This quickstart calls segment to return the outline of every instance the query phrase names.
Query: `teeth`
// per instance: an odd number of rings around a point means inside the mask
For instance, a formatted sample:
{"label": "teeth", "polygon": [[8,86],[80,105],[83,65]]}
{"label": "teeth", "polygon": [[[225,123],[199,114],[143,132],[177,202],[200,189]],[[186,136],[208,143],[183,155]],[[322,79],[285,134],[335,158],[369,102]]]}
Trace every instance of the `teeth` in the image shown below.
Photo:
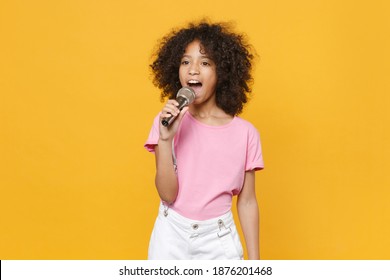
{"label": "teeth", "polygon": [[191,80],[187,82],[189,83],[187,84],[199,84],[200,82],[196,80]]}

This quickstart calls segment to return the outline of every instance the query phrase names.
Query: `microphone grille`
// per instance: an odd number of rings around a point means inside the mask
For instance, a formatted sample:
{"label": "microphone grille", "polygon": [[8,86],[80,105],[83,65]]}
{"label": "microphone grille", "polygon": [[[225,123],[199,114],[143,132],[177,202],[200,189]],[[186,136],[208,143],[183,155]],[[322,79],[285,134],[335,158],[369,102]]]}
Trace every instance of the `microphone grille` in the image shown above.
{"label": "microphone grille", "polygon": [[196,96],[194,90],[192,88],[188,87],[182,87],[178,92],[176,97],[182,97],[187,99],[189,105],[190,104],[194,101],[194,100]]}

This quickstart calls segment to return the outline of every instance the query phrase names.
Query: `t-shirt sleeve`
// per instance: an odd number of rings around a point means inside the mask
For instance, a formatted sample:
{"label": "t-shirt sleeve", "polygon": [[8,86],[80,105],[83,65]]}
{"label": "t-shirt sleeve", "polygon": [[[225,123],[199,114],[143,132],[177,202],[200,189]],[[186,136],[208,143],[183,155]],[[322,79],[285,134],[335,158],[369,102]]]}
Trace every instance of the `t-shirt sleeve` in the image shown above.
{"label": "t-shirt sleeve", "polygon": [[144,145],[144,146],[149,152],[153,152],[155,151],[155,147],[158,143],[159,137],[159,115],[161,114],[158,114],[155,118],[151,129],[148,137]]}
{"label": "t-shirt sleeve", "polygon": [[247,155],[246,166],[245,170],[248,171],[254,170],[255,171],[260,170],[264,168],[264,164],[263,160],[261,143],[260,138],[259,132],[253,127],[252,126],[248,133],[248,138]]}

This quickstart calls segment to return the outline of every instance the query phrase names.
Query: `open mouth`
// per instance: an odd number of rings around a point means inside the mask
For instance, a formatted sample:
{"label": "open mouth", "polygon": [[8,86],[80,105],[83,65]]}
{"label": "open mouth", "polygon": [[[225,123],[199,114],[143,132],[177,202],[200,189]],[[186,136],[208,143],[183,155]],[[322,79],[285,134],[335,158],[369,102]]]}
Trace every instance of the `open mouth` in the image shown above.
{"label": "open mouth", "polygon": [[202,83],[196,80],[191,80],[187,82],[187,85],[196,91],[200,89],[202,87]]}

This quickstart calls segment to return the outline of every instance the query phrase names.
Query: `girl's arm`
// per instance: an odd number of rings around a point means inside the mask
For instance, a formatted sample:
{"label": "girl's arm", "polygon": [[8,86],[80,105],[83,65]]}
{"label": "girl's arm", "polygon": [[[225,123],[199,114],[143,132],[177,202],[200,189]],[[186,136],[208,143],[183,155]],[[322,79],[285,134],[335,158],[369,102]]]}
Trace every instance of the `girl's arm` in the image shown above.
{"label": "girl's arm", "polygon": [[177,178],[174,168],[172,157],[172,140],[162,140],[160,139],[157,146],[155,147],[156,167],[156,171],[155,184],[160,197],[163,201],[169,204],[173,203],[176,198],[178,189],[178,185]]}
{"label": "girl's arm", "polygon": [[[174,100],[169,100],[167,104],[164,107],[160,116],[159,138],[158,143],[155,147],[156,171],[155,184],[161,200],[171,205],[176,200],[178,189],[178,183],[172,156],[172,144],[174,136],[176,133],[181,120],[188,109],[186,106],[181,112],[177,109],[178,102]],[[178,118],[168,127],[162,126],[161,121],[162,119],[171,116],[169,115],[174,115]]]}
{"label": "girl's arm", "polygon": [[255,171],[246,171],[245,176],[244,185],[238,197],[237,204],[237,208],[240,222],[242,230],[244,234],[249,259],[260,259],[259,248],[259,212],[258,205],[256,197],[255,188]]}

